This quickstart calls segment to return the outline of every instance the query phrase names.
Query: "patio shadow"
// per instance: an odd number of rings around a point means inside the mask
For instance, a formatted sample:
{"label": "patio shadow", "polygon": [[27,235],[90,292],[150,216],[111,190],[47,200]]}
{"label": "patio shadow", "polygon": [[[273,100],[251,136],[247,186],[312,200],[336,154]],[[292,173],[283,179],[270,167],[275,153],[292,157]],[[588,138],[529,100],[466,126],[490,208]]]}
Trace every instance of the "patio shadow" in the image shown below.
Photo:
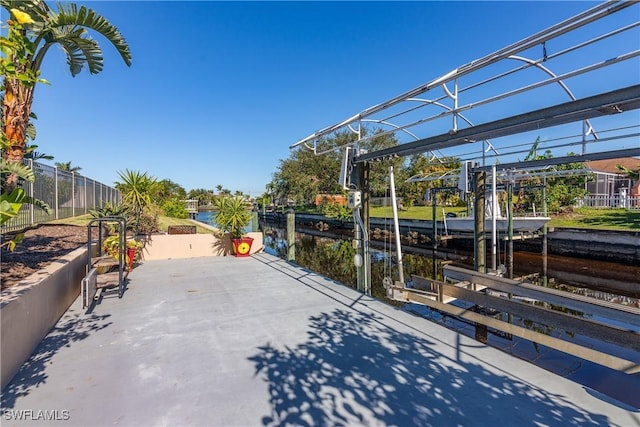
{"label": "patio shadow", "polygon": [[18,398],[29,394],[31,390],[45,383],[47,379],[46,367],[55,354],[65,347],[70,347],[73,343],[87,338],[92,333],[108,327],[112,322],[105,322],[110,315],[89,315],[79,312],[72,316],[64,316],[41,342],[29,359],[20,369],[9,384],[2,391],[1,408],[5,410],[13,408]]}
{"label": "patio shadow", "polygon": [[463,425],[560,425],[564,426],[609,425],[606,415],[589,412],[573,404],[563,395],[554,394],[529,383],[501,373],[501,367],[486,368],[480,360],[472,360],[458,339],[449,356],[434,350],[436,343],[417,334],[402,333],[382,324],[376,316],[347,309],[337,309],[331,312],[309,317],[308,340],[293,347],[277,348],[268,343],[260,347],[255,355],[248,359],[255,364],[256,374],[267,381],[272,411],[261,419],[264,426],[289,425],[418,425],[422,426]]}

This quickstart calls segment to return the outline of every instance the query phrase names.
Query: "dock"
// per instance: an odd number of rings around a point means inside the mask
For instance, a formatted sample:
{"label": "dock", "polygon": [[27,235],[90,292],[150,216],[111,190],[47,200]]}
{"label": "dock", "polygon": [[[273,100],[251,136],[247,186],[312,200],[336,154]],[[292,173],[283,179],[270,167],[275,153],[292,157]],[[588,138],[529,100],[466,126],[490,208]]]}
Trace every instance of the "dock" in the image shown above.
{"label": "dock", "polygon": [[526,425],[572,426],[595,425],[639,425],[640,407],[622,396],[640,388],[639,378],[608,370],[599,372],[597,383],[585,385],[575,381],[575,366],[563,376],[413,314],[373,298],[269,254],[259,253],[248,258],[210,257],[146,261],[130,272],[123,298],[107,294],[87,312],[78,298],[2,393],[2,425],[129,426],[413,425],[428,426],[463,425],[467,426]]}

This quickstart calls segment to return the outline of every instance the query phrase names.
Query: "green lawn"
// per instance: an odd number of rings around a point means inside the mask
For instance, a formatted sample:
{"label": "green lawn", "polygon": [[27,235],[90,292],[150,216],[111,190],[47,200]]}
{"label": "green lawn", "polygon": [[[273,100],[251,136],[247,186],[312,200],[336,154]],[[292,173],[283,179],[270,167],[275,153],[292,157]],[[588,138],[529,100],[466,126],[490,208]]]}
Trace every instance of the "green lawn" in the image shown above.
{"label": "green lawn", "polygon": [[638,230],[640,230],[640,211],[634,211],[623,209],[606,209],[580,208],[571,213],[553,216],[548,226],[599,229]]}
{"label": "green lawn", "polygon": [[[84,215],[51,221],[46,224],[59,224],[70,225],[87,226],[92,217],[88,214]],[[165,233],[170,225],[193,225],[192,221],[188,219],[180,219],[163,216],[159,216],[158,220],[159,224],[159,229]],[[197,233],[202,234],[210,234],[212,231],[197,224]]]}
{"label": "green lawn", "polygon": [[[640,211],[634,211],[623,209],[607,209],[579,208],[570,213],[558,214],[552,216],[549,226],[554,227],[564,227],[598,229],[629,230],[640,230]],[[432,206],[421,206],[419,207],[413,207],[398,212],[399,218],[432,220]],[[391,207],[371,208],[371,217],[392,217],[392,212]],[[459,215],[466,215],[466,208],[462,207],[444,207],[444,213],[453,212]],[[437,219],[442,219],[443,213],[443,207],[439,206],[436,210],[436,215]]]}

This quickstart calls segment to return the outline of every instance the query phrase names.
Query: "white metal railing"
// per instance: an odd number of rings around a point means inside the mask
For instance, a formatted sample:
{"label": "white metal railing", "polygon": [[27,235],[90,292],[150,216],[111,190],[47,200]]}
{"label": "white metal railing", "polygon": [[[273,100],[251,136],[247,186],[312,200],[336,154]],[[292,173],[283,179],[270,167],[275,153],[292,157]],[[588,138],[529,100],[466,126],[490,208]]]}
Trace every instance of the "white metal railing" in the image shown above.
{"label": "white metal railing", "polygon": [[591,196],[586,196],[578,201],[578,206],[581,207],[604,208],[624,208],[634,210],[640,210],[640,196],[600,195],[589,195]]}
{"label": "white metal railing", "polygon": [[41,200],[48,204],[51,209],[50,214],[30,204],[23,204],[17,216],[3,225],[0,231],[4,233],[23,229],[41,223],[53,220],[67,218],[87,213],[91,209],[103,207],[107,202],[114,203],[119,203],[121,197],[118,190],[74,172],[64,171],[52,166],[42,164],[29,159],[24,163],[34,171],[35,179],[33,183],[26,182],[22,184],[27,194],[33,198]]}

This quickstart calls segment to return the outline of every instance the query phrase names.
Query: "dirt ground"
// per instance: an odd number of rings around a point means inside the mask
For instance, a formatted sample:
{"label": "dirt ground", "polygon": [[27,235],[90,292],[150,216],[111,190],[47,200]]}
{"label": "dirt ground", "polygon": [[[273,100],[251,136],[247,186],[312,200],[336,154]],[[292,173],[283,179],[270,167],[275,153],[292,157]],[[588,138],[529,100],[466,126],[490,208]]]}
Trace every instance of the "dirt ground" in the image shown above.
{"label": "dirt ground", "polygon": [[[41,225],[36,228],[30,229],[25,232],[23,241],[17,245],[16,249],[12,253],[3,247],[0,260],[1,270],[0,276],[2,289],[12,286],[29,275],[87,243],[87,227],[67,225]],[[94,233],[97,233],[97,229],[93,229]],[[93,238],[98,238],[96,234]]]}

